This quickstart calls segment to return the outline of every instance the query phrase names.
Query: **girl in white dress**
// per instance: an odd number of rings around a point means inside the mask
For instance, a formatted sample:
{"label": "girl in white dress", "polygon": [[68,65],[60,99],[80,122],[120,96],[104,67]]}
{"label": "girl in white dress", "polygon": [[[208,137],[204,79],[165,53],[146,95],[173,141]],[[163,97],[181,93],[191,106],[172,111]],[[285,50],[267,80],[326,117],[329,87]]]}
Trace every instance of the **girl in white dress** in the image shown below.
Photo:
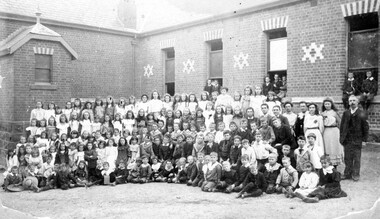
{"label": "girl in white dress", "polygon": [[260,85],[256,85],[255,88],[254,94],[251,96],[250,103],[250,108],[251,106],[254,110],[254,116],[257,118],[261,117],[263,115],[261,109],[261,105],[265,102],[266,98],[267,97],[262,94],[262,89]]}
{"label": "girl in white dress", "polygon": [[319,114],[318,106],[314,103],[310,103],[308,107],[309,111],[309,113],[305,115],[304,124],[304,130],[305,136],[307,136],[311,133],[313,133],[316,135],[316,139],[315,144],[319,149],[319,150],[322,154],[323,155],[325,151],[324,147],[324,143],[323,139],[322,134],[324,130],[324,125],[322,116],[320,115]]}

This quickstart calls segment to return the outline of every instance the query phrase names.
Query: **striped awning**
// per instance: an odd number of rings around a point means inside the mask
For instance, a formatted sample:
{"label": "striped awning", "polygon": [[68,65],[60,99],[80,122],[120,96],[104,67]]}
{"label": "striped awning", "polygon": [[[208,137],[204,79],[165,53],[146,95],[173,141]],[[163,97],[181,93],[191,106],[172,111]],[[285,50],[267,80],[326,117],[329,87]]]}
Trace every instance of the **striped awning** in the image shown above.
{"label": "striped awning", "polygon": [[160,48],[163,49],[168,48],[175,47],[176,40],[174,37],[173,39],[169,39],[160,41]]}
{"label": "striped awning", "polygon": [[274,29],[285,28],[287,27],[288,20],[288,16],[281,16],[283,17],[278,17],[265,20],[262,20],[261,23],[262,30],[265,31]]}
{"label": "striped awning", "polygon": [[219,30],[207,31],[209,32],[204,32],[204,41],[208,41],[218,39],[222,39],[223,35],[223,29],[217,29]]}
{"label": "striped awning", "polygon": [[49,55],[53,55],[54,51],[54,50],[52,47],[51,49],[49,48],[33,47],[34,53],[37,54]]}
{"label": "striped awning", "polygon": [[380,0],[366,0],[362,1],[359,1],[341,5],[341,9],[344,17],[346,17],[363,14],[375,12],[378,12],[379,10],[380,4]]}

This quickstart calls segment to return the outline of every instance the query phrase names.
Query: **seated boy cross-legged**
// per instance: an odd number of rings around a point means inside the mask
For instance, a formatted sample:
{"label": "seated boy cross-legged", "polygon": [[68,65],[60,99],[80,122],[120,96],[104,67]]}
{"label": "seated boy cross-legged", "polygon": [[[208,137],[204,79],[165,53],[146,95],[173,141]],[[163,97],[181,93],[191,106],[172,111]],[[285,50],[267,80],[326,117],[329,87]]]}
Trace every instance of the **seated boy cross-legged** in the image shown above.
{"label": "seated boy cross-legged", "polygon": [[250,164],[250,172],[243,183],[243,188],[239,193],[237,197],[238,198],[253,197],[257,197],[262,195],[265,190],[266,192],[267,187],[267,183],[264,177],[263,173],[259,172],[257,168],[254,164]]}

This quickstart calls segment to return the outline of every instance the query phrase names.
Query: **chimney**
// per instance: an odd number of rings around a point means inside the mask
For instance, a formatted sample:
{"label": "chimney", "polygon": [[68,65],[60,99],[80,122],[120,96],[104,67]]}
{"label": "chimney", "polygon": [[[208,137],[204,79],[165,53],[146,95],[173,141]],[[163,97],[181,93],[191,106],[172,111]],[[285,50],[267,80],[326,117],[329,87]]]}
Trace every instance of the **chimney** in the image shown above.
{"label": "chimney", "polygon": [[124,28],[127,28],[136,29],[137,22],[136,17],[136,4],[135,0],[119,0],[118,8],[117,9],[118,17],[120,21]]}
{"label": "chimney", "polygon": [[36,23],[39,24],[40,24],[40,17],[42,14],[40,10],[39,5],[35,14],[36,16]]}

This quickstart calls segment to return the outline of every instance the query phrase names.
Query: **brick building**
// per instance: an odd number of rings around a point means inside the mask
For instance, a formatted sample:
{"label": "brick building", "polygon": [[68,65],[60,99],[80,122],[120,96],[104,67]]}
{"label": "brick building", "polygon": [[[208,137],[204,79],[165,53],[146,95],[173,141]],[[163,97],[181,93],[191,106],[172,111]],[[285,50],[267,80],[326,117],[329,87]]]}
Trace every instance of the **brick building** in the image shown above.
{"label": "brick building", "polygon": [[[0,76],[2,80],[0,94],[0,149],[17,139],[24,129],[36,100],[53,101],[63,106],[64,102],[74,97],[89,98],[111,94],[115,97],[127,97],[132,94],[138,96],[156,89],[162,93],[201,92],[207,78],[217,79],[232,91],[242,91],[245,85],[261,84],[266,75],[286,75],[288,79],[288,94],[295,103],[301,100],[320,102],[327,96],[333,97],[341,109],[341,90],[347,71],[354,71],[356,77],[362,79],[365,71],[371,70],[378,81],[379,0],[269,0],[264,3],[256,1],[237,1],[234,7],[222,0],[217,5],[203,0],[195,7],[193,1],[175,1],[171,0],[157,1],[112,0],[106,2],[98,0],[39,1],[42,14],[41,25],[59,40],[52,40],[42,33],[28,33],[41,36],[24,41],[14,50],[5,47],[13,40],[17,40],[20,35],[36,26],[35,12],[37,1],[26,1],[7,0],[0,3]],[[380,97],[376,96],[369,118],[373,132],[380,130]],[[51,56],[50,67],[41,71],[36,56]],[[214,11],[222,11],[217,15]]]}

